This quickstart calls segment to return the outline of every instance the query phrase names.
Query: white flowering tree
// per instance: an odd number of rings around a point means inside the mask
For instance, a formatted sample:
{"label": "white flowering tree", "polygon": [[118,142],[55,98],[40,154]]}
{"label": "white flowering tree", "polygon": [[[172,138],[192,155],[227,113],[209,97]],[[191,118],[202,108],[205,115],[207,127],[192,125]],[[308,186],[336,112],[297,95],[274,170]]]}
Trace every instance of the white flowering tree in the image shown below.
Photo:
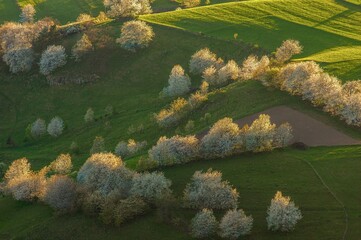
{"label": "white flowering tree", "polygon": [[170,165],[186,163],[195,159],[198,157],[198,148],[199,140],[194,136],[188,136],[184,137],[176,135],[170,138],[165,137],[161,137],[158,141],[156,145],[151,148],[148,153],[150,159],[156,161],[160,165]]}
{"label": "white flowering tree", "polygon": [[70,154],[60,154],[50,165],[50,170],[57,174],[61,174],[64,175],[70,173],[73,167],[71,158]]}
{"label": "white flowering tree", "polygon": [[72,51],[72,56],[76,61],[80,61],[82,56],[89,52],[93,50],[93,45],[89,38],[86,34],[83,34],[83,35],[80,40],[78,40],[76,44],[73,46]]}
{"label": "white flowering tree", "polygon": [[231,186],[227,181],[222,181],[222,173],[217,171],[213,171],[210,169],[206,172],[196,171],[192,177],[190,183],[188,183],[184,191],[184,195],[183,199],[187,207],[201,209],[205,208],[214,209],[228,209],[236,207],[239,194],[236,189]]}
{"label": "white flowering tree", "polygon": [[293,137],[292,131],[293,133],[292,126],[288,123],[284,123],[282,124],[276,128],[275,133],[273,139],[273,146],[277,148],[282,148],[288,146],[291,142],[294,136]]}
{"label": "white flowering tree", "polygon": [[94,122],[94,112],[92,108],[88,108],[88,109],[85,115],[84,116],[84,121],[87,123]]}
{"label": "white flowering tree", "polygon": [[153,202],[156,200],[163,199],[170,196],[172,192],[170,188],[171,184],[171,181],[165,177],[163,173],[159,172],[154,172],[150,173],[146,172],[147,173],[140,173],[135,175],[133,179],[132,186],[130,193],[133,196],[140,197],[148,201]]}
{"label": "white flowering tree", "polygon": [[34,138],[38,138],[45,135],[46,133],[46,124],[45,120],[38,118],[35,122],[31,124],[31,127],[30,132],[32,137]]}
{"label": "white flowering tree", "polygon": [[252,216],[246,216],[246,215],[242,209],[238,210],[236,209],[232,209],[234,210],[229,210],[223,217],[220,223],[219,228],[220,230],[219,235],[223,238],[225,238],[233,240],[233,239],[237,239],[241,236],[244,236],[250,234],[253,226],[253,220]]}
{"label": "white flowering tree", "polygon": [[67,56],[65,52],[65,48],[62,46],[58,46],[52,45],[47,47],[47,48],[42,54],[39,65],[40,65],[40,72],[44,75],[48,75],[55,70],[60,67],[64,66],[66,63],[66,58]]}
{"label": "white flowering tree", "polygon": [[162,94],[162,95],[170,97],[174,97],[183,95],[189,92],[190,90],[191,82],[189,76],[185,74],[184,69],[179,65],[175,65],[172,69],[168,81],[169,85],[163,89]]}
{"label": "white flowering tree", "polygon": [[76,206],[76,200],[77,194],[76,189],[76,185],[70,177],[61,175],[53,175],[47,182],[46,184],[44,196],[43,198],[45,203],[47,204],[55,210],[59,212],[68,212],[73,210]]}
{"label": "white flowering tree", "polygon": [[204,48],[196,52],[196,53],[192,55],[190,62],[189,61],[190,72],[196,74],[202,74],[204,70],[208,68],[209,67],[217,65],[217,58],[216,54],[212,53],[208,48]]}
{"label": "white flowering tree", "polygon": [[297,208],[292,200],[291,202],[291,198],[287,196],[283,196],[281,191],[277,191],[277,192],[272,200],[267,212],[268,216],[267,217],[268,229],[274,231],[281,231],[286,232],[294,230],[295,226],[298,221],[302,219],[302,214],[298,207]]}
{"label": "white flowering tree", "polygon": [[144,22],[143,21],[133,20],[134,21],[129,21],[123,24],[122,28],[121,29],[121,34],[119,38],[115,41],[123,48],[130,51],[134,51],[139,48],[144,48],[148,46],[153,39],[154,37],[154,33],[152,27],[148,25]]}
{"label": "white flowering tree", "polygon": [[104,6],[105,6],[107,15],[110,17],[116,18],[121,17],[134,17],[139,15],[152,13],[152,11],[149,0],[103,0]]}
{"label": "white flowering tree", "polygon": [[223,118],[215,123],[206,135],[202,138],[200,146],[202,156],[208,158],[223,157],[228,156],[234,153],[236,146],[238,143],[238,136],[240,132],[238,124],[234,123],[231,118]]}
{"label": "white flowering tree", "polygon": [[89,157],[84,164],[80,169],[78,173],[77,178],[78,183],[91,191],[97,191],[103,195],[107,195],[113,192],[118,194],[123,197],[127,197],[131,188],[132,180],[134,174],[135,173],[125,167],[123,163],[122,159],[113,154],[109,153],[97,153]]}
{"label": "white flowering tree", "polygon": [[30,23],[34,22],[34,17],[36,13],[36,11],[33,5],[29,4],[27,4],[20,10],[22,10],[20,16],[20,22],[25,23]]}
{"label": "white flowering tree", "polygon": [[64,128],[64,124],[63,120],[59,117],[55,116],[57,117],[52,118],[48,125],[47,130],[48,134],[52,136],[52,137],[56,137],[60,136],[63,132]]}
{"label": "white flowering tree", "polygon": [[30,46],[24,46],[26,47],[17,48],[13,48],[5,53],[3,57],[4,62],[9,66],[10,72],[14,73],[25,72],[30,71],[32,67],[34,60],[34,52]]}
{"label": "white flowering tree", "polygon": [[293,55],[299,54],[301,53],[303,48],[298,41],[289,39],[290,40],[287,40],[283,41],[282,45],[278,48],[277,49],[275,54],[275,58],[279,63],[283,63],[291,59]]}
{"label": "white flowering tree", "polygon": [[239,69],[238,64],[233,60],[229,60],[226,65],[219,69],[218,74],[218,78],[220,83],[225,83],[229,80],[237,80],[239,76]]}
{"label": "white flowering tree", "polygon": [[207,209],[203,209],[195,215],[191,222],[191,233],[192,237],[197,238],[210,238],[216,234],[217,228],[218,223],[214,215],[212,210]]}

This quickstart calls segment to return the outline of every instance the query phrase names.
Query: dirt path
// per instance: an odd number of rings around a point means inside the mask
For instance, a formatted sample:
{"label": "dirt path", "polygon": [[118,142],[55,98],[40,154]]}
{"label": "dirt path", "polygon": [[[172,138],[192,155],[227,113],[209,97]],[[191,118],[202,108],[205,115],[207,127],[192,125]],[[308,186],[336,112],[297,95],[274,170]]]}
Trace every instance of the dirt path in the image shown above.
{"label": "dirt path", "polygon": [[260,114],[267,114],[271,116],[271,121],[278,125],[282,123],[286,122],[290,123],[293,128],[293,133],[294,137],[293,142],[302,142],[309,146],[327,146],[350,145],[354,145],[361,144],[361,141],[353,138],[320,121],[317,120],[305,114],[285,106],[277,106],[255,114],[243,118],[235,121],[237,123],[242,127],[243,125],[248,124],[250,125]]}

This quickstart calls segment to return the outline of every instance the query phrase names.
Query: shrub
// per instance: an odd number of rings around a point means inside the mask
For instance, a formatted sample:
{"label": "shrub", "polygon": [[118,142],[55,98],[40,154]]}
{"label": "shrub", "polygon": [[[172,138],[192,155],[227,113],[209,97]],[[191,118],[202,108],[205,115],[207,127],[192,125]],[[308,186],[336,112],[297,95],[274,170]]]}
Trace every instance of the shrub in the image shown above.
{"label": "shrub", "polygon": [[127,143],[124,141],[122,141],[118,143],[115,148],[114,153],[118,156],[125,157],[129,155],[128,146],[127,148]]}
{"label": "shrub", "polygon": [[34,60],[34,51],[29,47],[25,47],[23,48],[14,48],[8,51],[3,55],[3,59],[5,63],[9,66],[10,70],[10,72],[15,73],[30,71],[32,67]]}
{"label": "shrub", "polygon": [[104,109],[104,112],[107,117],[108,116],[112,116],[114,114],[114,110],[113,106],[109,105]]}
{"label": "shrub", "polygon": [[94,19],[88,14],[83,13],[79,14],[79,15],[76,20],[76,22],[81,22],[90,21]]}
{"label": "shrub", "polygon": [[233,210],[229,210],[223,217],[220,223],[220,231],[219,235],[223,238],[233,239],[237,239],[241,236],[247,235],[251,233],[251,231],[253,224],[253,220],[252,216],[246,216],[243,210],[239,210],[235,209]]}
{"label": "shrub", "polygon": [[80,153],[80,149],[78,144],[74,141],[73,141],[70,146],[69,149],[71,152],[71,153],[78,154]]}
{"label": "shrub", "polygon": [[215,123],[211,128],[207,134],[202,138],[200,146],[202,156],[206,158],[224,157],[233,154],[238,143],[238,136],[240,131],[238,125],[230,118],[223,118]]}
{"label": "shrub", "polygon": [[219,69],[218,74],[219,83],[225,83],[229,80],[235,80],[238,78],[239,70],[238,64],[233,60],[229,60],[226,65]]}
{"label": "shrub", "polygon": [[134,16],[145,14],[152,13],[152,11],[149,0],[104,0],[103,2],[105,7],[107,11],[106,12],[108,16],[113,17],[136,17]]}
{"label": "shrub", "polygon": [[40,65],[40,73],[45,74],[43,75],[48,75],[56,69],[65,65],[66,63],[66,57],[65,48],[62,46],[58,46],[52,45],[47,47],[47,48],[42,54],[39,65]]}
{"label": "shrub", "polygon": [[158,141],[156,145],[152,147],[149,151],[149,158],[156,161],[160,166],[169,165],[180,164],[188,162],[193,160],[197,158],[198,154],[198,146],[199,140],[194,136],[190,136],[182,137],[177,135],[170,138],[165,137],[161,137]]}
{"label": "shrub", "polygon": [[126,197],[131,187],[131,184],[134,173],[123,165],[122,159],[110,153],[97,153],[89,157],[84,164],[80,169],[77,176],[77,180],[79,184],[93,191],[99,191],[103,195],[107,195],[112,192],[116,192],[121,196]]}
{"label": "shrub", "polygon": [[64,175],[70,173],[73,167],[70,154],[62,154],[58,156],[57,159],[50,164],[50,170],[51,170],[57,174],[62,174]]}
{"label": "shrub", "polygon": [[105,142],[104,138],[100,136],[96,136],[93,142],[93,144],[90,150],[90,154],[105,152]]}
{"label": "shrub", "polygon": [[[113,205],[112,204],[103,206],[105,207],[105,208],[100,215],[104,217],[105,213],[107,212],[112,215],[114,225],[119,226],[129,220],[133,219],[137,216],[144,214],[148,209],[148,205],[141,199],[132,197],[122,200],[120,200]],[[109,211],[104,211],[104,210],[108,210]]]}
{"label": "shrub", "polygon": [[197,238],[211,238],[216,233],[218,224],[212,210],[204,209],[202,211],[198,212],[191,222],[191,233],[192,237]]}
{"label": "shrub", "polygon": [[268,151],[272,150],[274,148],[273,141],[275,133],[276,127],[276,125],[271,123],[270,118],[270,116],[265,114],[260,114],[258,118],[259,119],[254,120],[250,127],[248,128],[244,134],[244,137],[245,147],[247,151],[257,152]]}
{"label": "shrub", "polygon": [[155,172],[149,173],[140,173],[135,175],[133,179],[133,184],[130,193],[133,196],[140,197],[150,202],[154,202],[157,200],[166,198],[171,195],[172,192],[170,188],[172,182],[166,178],[163,173],[159,172]]}
{"label": "shrub", "polygon": [[42,119],[38,118],[34,123],[32,123],[30,131],[32,137],[34,138],[38,138],[44,135],[45,135],[46,131],[46,122]]}
{"label": "shrub", "polygon": [[208,96],[199,91],[196,92],[192,94],[191,94],[188,100],[189,105],[192,110],[194,110],[200,107],[204,102],[208,100]]}
{"label": "shrub", "polygon": [[201,0],[183,0],[182,3],[182,5],[186,8],[190,8],[198,6],[201,4]]}
{"label": "shrub", "polygon": [[148,171],[156,168],[157,166],[158,168],[158,162],[147,157],[143,157],[139,159],[136,166],[137,171]]}
{"label": "shrub", "polygon": [[81,57],[87,53],[93,50],[93,46],[90,40],[86,34],[83,34],[82,38],[73,46],[72,50],[72,54],[73,58],[77,61],[80,61]]}
{"label": "shrub", "polygon": [[209,87],[209,83],[208,85],[207,81],[203,81],[200,87],[200,92],[203,96],[204,95],[208,94]]}
{"label": "shrub", "polygon": [[34,22],[34,17],[36,13],[36,11],[32,4],[27,4],[21,9],[22,11],[20,15],[20,22],[23,23],[30,23]]}
{"label": "shrub", "polygon": [[204,209],[202,208],[219,209],[227,209],[236,207],[239,194],[236,189],[231,186],[227,181],[222,181],[222,173],[217,171],[213,171],[210,168],[207,172],[203,173],[200,171],[195,172],[191,179],[191,183],[188,183],[184,191],[184,199],[186,206],[193,208]]}
{"label": "shrub", "polygon": [[147,145],[147,141],[139,142],[134,141],[136,140],[130,139],[129,138],[128,143],[127,143],[123,141],[119,142],[116,146],[114,151],[116,155],[123,157],[127,157],[135,154],[145,147]]}
{"label": "shrub", "polygon": [[64,124],[63,120],[59,117],[53,117],[55,118],[51,119],[50,123],[48,124],[47,131],[52,137],[57,137],[61,135],[64,129]]}
{"label": "shrub", "polygon": [[87,123],[94,122],[94,112],[92,108],[88,108],[88,109],[85,115],[84,116],[84,121]]}
{"label": "shrub", "polygon": [[217,62],[216,54],[212,53],[208,48],[205,48],[198,51],[194,54],[192,56],[190,62],[189,61],[190,72],[195,74],[199,74],[203,73],[204,70],[212,66],[216,66]]}
{"label": "shrub", "polygon": [[189,92],[190,90],[191,82],[189,76],[185,75],[183,68],[179,65],[175,65],[172,70],[168,80],[169,86],[165,87],[162,92],[162,95],[170,97],[174,97],[183,95]]}
{"label": "shrub", "polygon": [[291,125],[288,123],[284,123],[277,127],[275,131],[273,143],[274,147],[281,148],[288,146],[293,138],[292,129]]}
{"label": "shrub", "polygon": [[155,119],[159,126],[165,128],[173,126],[177,124],[187,112],[189,106],[187,101],[183,98],[178,98],[171,103],[169,108],[167,109],[162,109],[159,113],[154,115]]}
{"label": "shrub", "polygon": [[190,134],[191,130],[192,132],[195,126],[194,121],[190,120],[189,120],[185,126],[184,129],[188,134],[189,132]]}
{"label": "shrub", "polygon": [[66,176],[58,175],[54,175],[47,181],[46,188],[44,198],[44,202],[50,206],[57,211],[62,212],[69,212],[75,209],[76,203],[76,186],[74,182],[70,177]]}
{"label": "shrub", "polygon": [[282,192],[278,191],[277,192],[272,200],[267,212],[268,216],[267,217],[268,229],[274,231],[280,230],[281,231],[292,231],[295,227],[298,221],[302,219],[301,211],[295,206],[294,202],[290,200],[290,197],[284,196],[283,197]]}
{"label": "shrub", "polygon": [[277,49],[275,55],[276,61],[280,63],[283,63],[291,59],[293,55],[299,54],[302,52],[302,48],[303,48],[298,41],[294,40],[285,40],[287,41],[283,41],[282,45],[278,48]]}
{"label": "shrub", "polygon": [[84,213],[94,216],[99,214],[100,213],[105,202],[105,196],[99,191],[90,192],[87,188],[80,188],[78,199],[79,203]]}
{"label": "shrub", "polygon": [[134,20],[133,21],[129,21],[123,24],[123,25],[121,29],[121,34],[120,38],[119,38],[115,41],[120,44],[122,48],[123,48],[130,51],[134,51],[138,48],[143,48],[147,47],[152,40],[154,36],[153,28],[145,23],[146,22]]}

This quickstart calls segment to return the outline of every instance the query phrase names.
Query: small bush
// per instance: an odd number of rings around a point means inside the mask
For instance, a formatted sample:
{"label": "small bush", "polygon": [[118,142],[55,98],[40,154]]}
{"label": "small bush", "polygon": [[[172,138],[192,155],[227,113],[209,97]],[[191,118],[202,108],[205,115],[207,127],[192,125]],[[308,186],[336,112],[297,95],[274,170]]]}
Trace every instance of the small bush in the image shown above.
{"label": "small bush", "polygon": [[82,38],[73,46],[72,51],[72,56],[76,61],[80,61],[82,56],[89,52],[93,50],[93,46],[90,40],[86,34],[83,34]]}
{"label": "small bush", "polygon": [[69,149],[71,152],[71,153],[75,154],[79,154],[80,152],[80,148],[78,144],[74,141],[73,141],[70,146]]}
{"label": "small bush", "polygon": [[64,174],[62,175],[69,174],[71,171],[73,166],[70,154],[62,154],[58,156],[57,159],[50,164],[50,170],[57,174]]}
{"label": "small bush", "polygon": [[208,48],[204,48],[196,52],[196,53],[192,55],[190,62],[189,61],[190,72],[195,74],[199,74],[203,73],[204,70],[212,66],[216,66],[217,64],[217,59],[216,54],[212,53]]}
{"label": "small bush", "polygon": [[178,98],[171,103],[168,109],[162,109],[159,113],[154,115],[156,121],[160,127],[166,128],[174,126],[178,124],[178,123],[187,112],[189,108],[189,105],[187,101],[183,98]]}
{"label": "small bush", "polygon": [[201,0],[183,0],[182,3],[182,5],[186,8],[190,8],[198,6],[201,4]]}
{"label": "small bush", "polygon": [[139,171],[148,171],[154,169],[158,167],[158,162],[147,157],[143,157],[139,159],[136,166],[136,170]]}
{"label": "small bush", "polygon": [[20,15],[20,22],[23,23],[33,23],[34,21],[34,17],[36,13],[36,11],[33,5],[29,4],[27,4],[21,9],[22,11]]}
{"label": "small bush", "polygon": [[298,41],[294,40],[285,40],[287,41],[283,41],[282,45],[278,48],[277,49],[275,55],[276,61],[280,63],[283,63],[291,59],[293,55],[299,54],[301,53],[303,48]]}
{"label": "small bush", "polygon": [[34,138],[38,138],[45,135],[46,133],[46,122],[42,119],[38,118],[34,123],[32,123],[30,131],[32,137]]}
{"label": "small bush", "polygon": [[88,109],[85,115],[84,116],[84,121],[87,123],[94,122],[94,112],[92,108],[88,108]]}
{"label": "small bush", "polygon": [[95,138],[93,142],[93,144],[90,150],[90,154],[105,152],[105,141],[103,137],[99,136],[95,137]]}

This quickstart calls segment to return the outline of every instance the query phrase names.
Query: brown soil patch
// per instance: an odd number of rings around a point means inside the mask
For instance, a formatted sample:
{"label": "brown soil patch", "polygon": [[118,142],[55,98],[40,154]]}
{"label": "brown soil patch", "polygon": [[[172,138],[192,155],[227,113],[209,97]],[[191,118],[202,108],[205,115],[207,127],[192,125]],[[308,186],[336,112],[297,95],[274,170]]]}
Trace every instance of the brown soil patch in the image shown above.
{"label": "brown soil patch", "polygon": [[235,121],[237,123],[242,127],[246,124],[250,124],[261,114],[266,114],[270,115],[272,122],[278,125],[286,122],[290,123],[293,128],[293,133],[294,137],[293,142],[301,142],[309,146],[329,146],[352,145],[356,145],[361,144],[361,141],[353,138],[324,123],[313,118],[301,112],[297,111],[285,106],[277,106],[261,112],[243,118]]}

